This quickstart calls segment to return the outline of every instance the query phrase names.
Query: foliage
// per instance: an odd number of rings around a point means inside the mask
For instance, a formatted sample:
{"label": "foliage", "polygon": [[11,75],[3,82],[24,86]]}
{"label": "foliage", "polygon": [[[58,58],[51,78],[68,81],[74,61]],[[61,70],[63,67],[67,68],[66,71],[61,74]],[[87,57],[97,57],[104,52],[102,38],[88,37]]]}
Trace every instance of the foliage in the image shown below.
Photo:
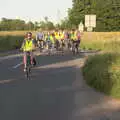
{"label": "foliage", "polygon": [[119,14],[120,6],[120,0],[72,0],[73,4],[71,9],[68,9],[68,16],[69,22],[77,28],[78,25],[81,21],[84,22],[84,16],[87,14],[96,14],[97,18],[97,28],[96,26],[95,31],[116,31],[120,30],[119,26],[120,22],[120,12]]}
{"label": "foliage", "polygon": [[17,30],[15,31],[22,30],[36,30],[41,27],[43,29],[48,29],[49,30],[54,29],[54,25],[50,20],[49,22],[48,17],[45,17],[45,21],[43,21],[37,22],[37,21],[33,23],[32,21],[25,22],[24,20],[16,19],[12,19],[2,18],[1,22],[0,23],[0,31],[13,31]]}

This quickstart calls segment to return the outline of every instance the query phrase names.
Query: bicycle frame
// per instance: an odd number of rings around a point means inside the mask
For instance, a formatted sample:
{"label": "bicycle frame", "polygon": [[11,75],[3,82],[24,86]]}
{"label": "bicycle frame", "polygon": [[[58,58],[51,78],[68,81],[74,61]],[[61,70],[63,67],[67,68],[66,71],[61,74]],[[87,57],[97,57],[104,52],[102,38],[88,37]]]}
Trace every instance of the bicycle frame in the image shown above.
{"label": "bicycle frame", "polygon": [[51,41],[47,41],[48,47],[48,54],[50,55],[52,51],[52,45]]}
{"label": "bicycle frame", "polygon": [[38,47],[40,48],[40,52],[42,52],[43,48],[43,40],[39,40],[38,43]]}
{"label": "bicycle frame", "polygon": [[28,80],[30,80],[30,76],[31,68],[31,57],[30,52],[26,52],[26,70],[25,74]]}
{"label": "bicycle frame", "polygon": [[64,40],[61,41],[61,45],[62,55],[64,53],[64,49],[65,45]]}
{"label": "bicycle frame", "polygon": [[78,52],[77,43],[78,42],[73,42],[72,47],[72,51],[74,55]]}

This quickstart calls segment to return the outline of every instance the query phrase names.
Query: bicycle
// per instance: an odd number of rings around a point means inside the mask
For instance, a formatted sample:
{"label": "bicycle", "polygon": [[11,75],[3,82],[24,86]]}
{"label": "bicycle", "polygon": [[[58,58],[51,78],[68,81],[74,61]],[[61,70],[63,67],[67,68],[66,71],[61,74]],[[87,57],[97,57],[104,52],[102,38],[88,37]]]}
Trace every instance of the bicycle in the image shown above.
{"label": "bicycle", "polygon": [[79,54],[78,53],[78,45],[77,41],[73,41],[72,46],[72,51],[73,55]]}
{"label": "bicycle", "polygon": [[67,44],[67,47],[70,52],[72,48],[72,41],[70,39]]}
{"label": "bicycle", "polygon": [[25,73],[25,77],[26,75],[27,80],[30,80],[31,68],[31,57],[30,52],[26,52],[26,70],[24,71]]}
{"label": "bicycle", "polygon": [[48,50],[48,55],[51,55],[52,49],[52,44],[50,40],[48,42],[47,40]]}
{"label": "bicycle", "polygon": [[55,44],[56,51],[59,51],[60,44],[58,39],[57,41],[56,39]]}
{"label": "bicycle", "polygon": [[41,53],[43,49],[43,40],[39,40],[38,42],[38,46],[40,50]]}
{"label": "bicycle", "polygon": [[63,39],[61,42],[61,46],[62,56],[64,54],[64,50],[65,44]]}

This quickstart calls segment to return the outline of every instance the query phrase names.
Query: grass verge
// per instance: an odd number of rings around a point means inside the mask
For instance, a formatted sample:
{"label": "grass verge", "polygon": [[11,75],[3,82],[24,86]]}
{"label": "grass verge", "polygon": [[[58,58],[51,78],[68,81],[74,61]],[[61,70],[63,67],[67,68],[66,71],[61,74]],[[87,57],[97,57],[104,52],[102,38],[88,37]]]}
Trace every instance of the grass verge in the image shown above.
{"label": "grass verge", "polygon": [[116,98],[120,98],[120,54],[118,53],[103,53],[105,54],[101,54],[93,56],[88,57],[88,58],[83,68],[83,74],[86,81],[88,85],[89,85],[97,90],[101,92],[103,92],[108,95]]}

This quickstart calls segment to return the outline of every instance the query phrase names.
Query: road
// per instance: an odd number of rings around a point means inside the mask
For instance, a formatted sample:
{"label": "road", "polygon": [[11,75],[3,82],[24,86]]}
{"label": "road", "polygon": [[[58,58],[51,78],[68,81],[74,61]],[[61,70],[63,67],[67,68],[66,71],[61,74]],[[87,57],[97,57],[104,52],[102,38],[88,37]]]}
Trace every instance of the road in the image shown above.
{"label": "road", "polygon": [[42,55],[37,57],[38,62],[36,67],[32,69],[31,81],[25,79],[23,71],[23,66],[14,67],[22,61],[21,56],[12,56],[4,59],[0,58],[0,120],[108,120],[119,120],[120,118],[120,103],[112,99],[105,96],[101,93],[96,92],[92,88],[88,87],[83,79],[82,75],[81,68],[84,62],[84,56],[80,55],[76,56],[72,56],[71,54],[67,54],[63,56],[61,55],[56,55],[50,56]]}

